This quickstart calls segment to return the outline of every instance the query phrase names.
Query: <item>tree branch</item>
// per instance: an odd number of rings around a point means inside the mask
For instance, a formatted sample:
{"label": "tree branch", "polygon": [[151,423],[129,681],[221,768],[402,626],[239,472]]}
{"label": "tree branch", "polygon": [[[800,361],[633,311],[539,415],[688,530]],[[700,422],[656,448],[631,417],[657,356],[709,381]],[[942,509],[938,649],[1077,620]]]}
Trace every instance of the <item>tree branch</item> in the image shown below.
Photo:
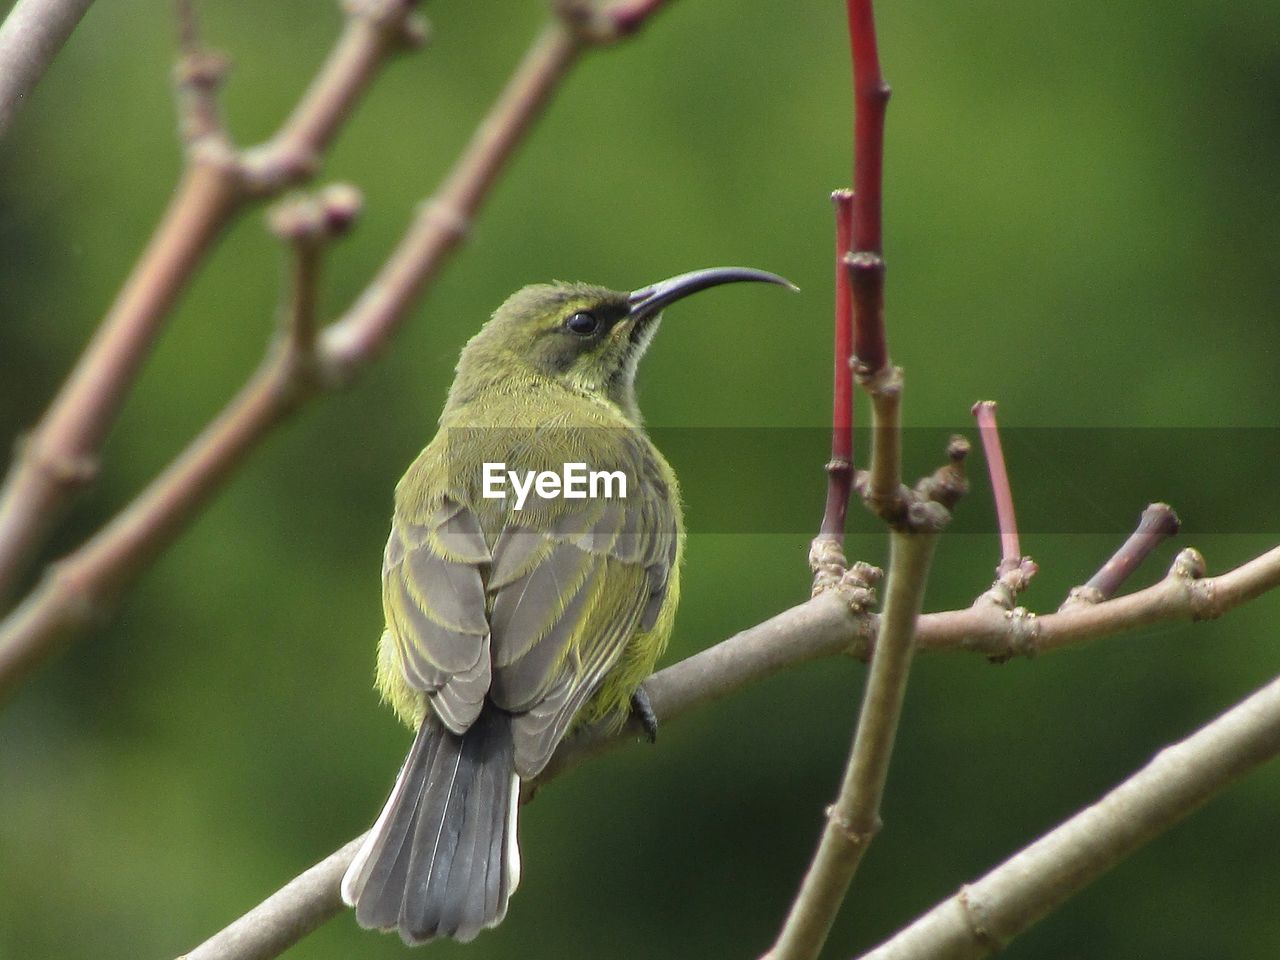
{"label": "tree branch", "polygon": [[879,810],[904,697],[913,648],[914,631],[938,534],[895,531],[892,535],[886,603],[852,749],[838,798],[827,811],[827,821],[816,853],[791,910],[773,948],[767,953],[768,960],[801,960],[818,956],[862,857],[881,824]]}
{"label": "tree branch", "polygon": [[364,839],[361,835],[299,875],[260,904],[178,960],[267,960],[277,956],[344,910],[339,890],[341,879]]}
{"label": "tree branch", "polygon": [[0,493],[0,610],[5,608],[25,570],[76,495],[95,478],[99,449],[177,298],[225,226],[252,198],[273,193],[306,178],[380,65],[414,30],[409,14],[411,0],[359,0],[348,5],[346,24],[333,52],[297,109],[266,147],[238,154],[218,122],[211,103],[212,91],[221,77],[220,61],[199,48],[189,7],[183,12],[183,53],[177,69],[179,108],[187,144],[187,167],[165,214],[102,323],[44,416],[23,443]]}
{"label": "tree branch", "polygon": [[[1128,597],[1040,618],[1052,642],[1044,647],[1028,646],[1014,623],[994,610],[964,610],[920,615],[917,624],[917,648],[926,651],[965,650],[991,655],[1002,650],[1031,655],[1158,623],[1213,618],[1280,585],[1280,551],[1280,546],[1219,577],[1187,581],[1179,563],[1164,583]],[[644,683],[655,714],[664,726],[696,709],[799,664],[830,656],[849,655],[865,660],[873,647],[881,617],[850,608],[842,590],[829,590],[655,674]],[[263,960],[278,954],[339,912],[338,882],[363,837],[358,837],[307,871],[188,955],[183,960]],[[573,770],[587,760],[644,735],[634,716],[620,732],[601,724],[576,731],[561,746],[537,781],[524,785],[523,802],[531,799],[544,784]]]}
{"label": "tree branch", "polygon": [[1149,764],[1107,795],[927,913],[879,947],[863,955],[862,960],[975,960],[997,951],[1129,855],[1194,812],[1216,794],[1280,752],[1280,680],[1275,680],[1183,741],[1161,751]]}
{"label": "tree branch", "polygon": [[92,3],[92,0],[17,0],[0,27],[0,140],[4,137],[14,118]]}

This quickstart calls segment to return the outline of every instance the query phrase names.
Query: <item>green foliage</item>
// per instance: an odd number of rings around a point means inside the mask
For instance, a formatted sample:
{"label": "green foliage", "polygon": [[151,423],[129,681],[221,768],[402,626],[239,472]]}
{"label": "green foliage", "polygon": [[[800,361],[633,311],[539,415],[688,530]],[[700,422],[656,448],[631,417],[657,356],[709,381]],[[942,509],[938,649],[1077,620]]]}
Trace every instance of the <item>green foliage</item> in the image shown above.
{"label": "green foliage", "polygon": [[[382,359],[347,394],[322,402],[277,434],[102,629],[41,674],[0,717],[0,957],[163,957],[188,949],[361,829],[380,808],[408,738],[372,693],[381,558],[395,481],[431,434],[460,347],[511,289],[557,277],[629,288],[694,267],[737,262],[779,271],[803,287],[801,297],[708,294],[668,321],[641,371],[642,408],[657,427],[821,427],[829,413],[831,218],[827,192],[849,182],[849,68],[840,6],[692,1],[670,5],[635,40],[586,58],[495,192],[471,237]],[[1005,424],[1057,427],[1276,427],[1277,72],[1274,3],[995,4],[883,5],[881,55],[891,85],[885,210],[890,350],[907,371],[907,424],[965,427],[973,400],[997,398]],[[768,944],[798,883],[846,752],[864,670],[835,660],[796,669],[665,729],[656,748],[633,747],[589,765],[543,792],[522,820],[526,876],[504,925],[469,947],[433,946],[432,957],[754,956]],[[1120,780],[1166,742],[1181,737],[1275,674],[1275,597],[1212,624],[1156,630],[1001,668],[961,655],[918,659],[877,839],[831,939],[831,958],[867,947]],[[0,148],[0,426],[6,439],[36,418],[113,295],[170,191],[180,164],[168,89],[172,28],[163,5],[121,0],[95,6]],[[1103,880],[1007,952],[1021,958],[1261,956],[1280,945],[1280,919],[1268,897],[1280,875],[1255,838],[1272,831],[1280,778],[1271,767]],[[534,3],[433,5],[437,38],[426,52],[399,59],[374,87],[322,171],[366,191],[366,217],[329,259],[323,301],[336,311],[351,301],[454,155],[545,13]],[[254,365],[272,329],[282,256],[254,213],[231,230],[180,306],[107,446],[104,477],[57,544],[64,551],[135,493],[223,403]],[[1014,488],[1035,484],[1027,512],[1052,518],[1055,497],[1086,503],[1080,523],[1023,535],[1042,572],[1025,602],[1047,611],[1106,558],[1148,501],[1226,500],[1275,518],[1275,460],[1246,440],[1205,458],[1193,431],[1108,443],[1064,466],[1050,436],[1009,445]],[[806,597],[808,525],[748,525],[756,534],[698,531],[698,506],[758,484],[818,525],[823,483],[820,446],[809,463],[763,456],[747,472],[683,471],[692,529],[672,662]],[[311,75],[340,20],[322,3],[203,4],[209,40],[235,56],[226,109],[240,143],[267,136]],[[944,536],[927,607],[965,606],[989,582],[999,548],[992,533]],[[399,941],[361,932],[346,914],[296,948],[306,958],[402,957]],[[1276,542],[1275,521],[1194,535],[1216,573]],[[855,509],[850,555],[883,560],[876,523]],[[910,469],[930,469],[942,452],[932,438],[908,436]],[[982,478],[959,514],[990,516]],[[1173,556],[1168,546],[1135,579],[1150,583]]]}

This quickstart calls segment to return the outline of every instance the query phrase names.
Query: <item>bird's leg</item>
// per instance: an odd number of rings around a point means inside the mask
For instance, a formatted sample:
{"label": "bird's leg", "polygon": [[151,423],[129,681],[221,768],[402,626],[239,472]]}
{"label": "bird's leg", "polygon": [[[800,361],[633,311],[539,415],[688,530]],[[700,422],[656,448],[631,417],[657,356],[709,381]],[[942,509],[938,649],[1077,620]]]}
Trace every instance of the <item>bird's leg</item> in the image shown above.
{"label": "bird's leg", "polygon": [[658,728],[658,721],[645,687],[641,684],[631,696],[631,706],[632,712],[640,722],[650,743],[656,743]]}

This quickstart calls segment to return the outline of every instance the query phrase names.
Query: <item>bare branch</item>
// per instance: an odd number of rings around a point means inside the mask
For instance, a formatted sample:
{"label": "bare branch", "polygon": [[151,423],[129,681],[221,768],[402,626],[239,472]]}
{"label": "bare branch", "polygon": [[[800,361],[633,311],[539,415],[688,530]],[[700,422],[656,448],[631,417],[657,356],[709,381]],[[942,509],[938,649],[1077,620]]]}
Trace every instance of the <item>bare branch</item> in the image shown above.
{"label": "bare branch", "polygon": [[472,220],[498,174],[583,49],[578,35],[561,23],[555,21],[537,38],[437,193],[421,209],[416,220],[372,282],[348,312],[325,331],[321,343],[321,359],[327,379],[345,383],[384,346],[423,284],[433,277],[446,256],[466,237]]}
{"label": "bare branch", "polygon": [[996,414],[997,406],[996,401],[980,401],[973,406],[972,413],[976,419],[993,492],[1001,541],[1001,558],[1000,569],[1016,568],[1023,559],[1021,551],[1013,498],[1001,442]]}
{"label": "bare branch", "polygon": [[225,226],[254,196],[275,192],[310,175],[317,159],[389,53],[401,47],[410,22],[410,0],[361,0],[350,5],[344,30],[324,67],[298,108],[267,147],[238,154],[221,128],[212,97],[225,63],[200,47],[189,6],[181,23],[183,53],[177,72],[179,110],[187,146],[187,167],[168,209],[102,323],[44,416],[23,444],[0,493],[0,609],[4,608],[29,564],[76,495],[95,478],[102,443],[177,298]]}
{"label": "bare branch", "polygon": [[165,216],[114,305],[38,427],[25,440],[0,495],[0,609],[13,590],[33,552],[37,551],[74,496],[95,479],[98,467],[97,451],[157,335],[160,322],[177,297],[179,281],[191,272],[231,214],[238,189],[234,173],[217,162],[201,162],[188,169]]}
{"label": "bare branch", "polygon": [[1274,681],[1180,743],[1162,750],[1149,764],[1110,793],[923,916],[882,945],[862,956],[861,960],[973,960],[1003,949],[1009,942],[1132,853],[1181,821],[1226,787],[1280,752],[1280,680]]}
{"label": "bare branch", "polygon": [[0,27],[0,140],[4,137],[14,118],[92,3],[92,0],[17,0]]}
{"label": "bare branch", "polygon": [[819,536],[843,542],[846,514],[851,491],[853,466],[852,317],[851,294],[849,276],[844,267],[844,257],[849,252],[852,239],[853,193],[842,188],[831,193],[836,219],[836,258],[834,312],[834,363],[831,456],[827,468],[828,478],[827,499]]}

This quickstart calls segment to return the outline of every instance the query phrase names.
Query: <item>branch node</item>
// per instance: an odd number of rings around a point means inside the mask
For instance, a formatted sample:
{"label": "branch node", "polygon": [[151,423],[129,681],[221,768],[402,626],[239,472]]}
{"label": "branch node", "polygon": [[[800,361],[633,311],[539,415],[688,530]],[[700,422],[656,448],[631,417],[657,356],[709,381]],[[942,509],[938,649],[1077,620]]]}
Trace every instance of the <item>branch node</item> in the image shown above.
{"label": "branch node", "polygon": [[953,435],[948,443],[947,452],[949,462],[936,470],[931,476],[921,479],[916,485],[914,493],[921,500],[938,504],[949,510],[968,492],[969,486],[965,470],[965,460],[970,450],[969,441],[963,436]]}
{"label": "branch node", "polygon": [[834,536],[820,535],[812,540],[810,547],[808,561],[810,568],[814,575],[811,596],[815,596],[839,586],[847,570],[847,562],[840,540]]}
{"label": "branch node", "polygon": [[76,455],[49,448],[40,442],[39,434],[27,434],[20,437],[14,446],[14,460],[27,462],[53,485],[73,493],[91,485],[96,479],[100,470],[100,459],[91,454]]}
{"label": "branch node", "polygon": [[882,827],[882,822],[878,814],[874,815],[869,825],[864,828],[854,824],[852,819],[840,813],[835,803],[826,807],[825,814],[828,822],[835,831],[852,845],[858,847],[864,847],[871,842]]}
{"label": "branch node", "polygon": [[872,398],[899,398],[903,388],[903,373],[901,368],[890,363],[883,364],[877,369],[873,369],[863,362],[856,355],[850,360],[851,367],[859,383]]}
{"label": "branch node", "polygon": [[361,209],[362,195],[357,188],[349,184],[332,184],[315,195],[297,193],[285,198],[271,208],[268,214],[268,222],[272,233],[281,239],[297,245],[313,245],[341,235],[352,226]]}
{"label": "branch node", "polygon": [[201,40],[198,21],[191,0],[179,0],[177,9],[180,55],[174,67],[173,78],[178,104],[179,121],[182,140],[190,148],[206,138],[226,139],[218,108],[216,96],[230,69],[230,60],[225,54],[204,48]]}
{"label": "branch node", "polygon": [[862,250],[845,253],[844,262],[849,271],[855,278],[859,275],[882,273],[885,268],[885,259],[878,253],[873,251]]}
{"label": "branch node", "polygon": [[311,179],[320,165],[320,154],[297,144],[285,145],[275,140],[244,150],[239,157],[239,165],[246,189],[251,195],[260,197],[273,195],[289,184],[299,183]]}
{"label": "branch node", "polygon": [[1017,596],[1029,586],[1031,580],[1038,571],[1038,565],[1029,557],[1003,559],[996,569],[996,578],[986,592],[978,598],[977,604],[990,603],[1003,610],[1008,611],[1013,609]]}
{"label": "branch node", "polygon": [[965,885],[960,888],[956,898],[967,926],[975,942],[982,946],[987,951],[993,953],[1003,950],[1007,943],[992,933],[981,900],[971,897],[972,886]]}
{"label": "branch node", "polygon": [[444,201],[433,198],[424,202],[421,207],[419,217],[423,224],[434,226],[445,234],[447,243],[460,242],[466,239],[472,227],[472,221],[463,211]]}
{"label": "branch node", "polygon": [[1007,646],[1005,651],[988,657],[990,663],[1003,663],[1015,657],[1021,656],[1031,659],[1040,651],[1038,642],[1040,631],[1039,621],[1036,614],[1024,607],[1016,607],[1005,612]]}
{"label": "branch node", "polygon": [[342,0],[341,7],[346,16],[353,19],[360,19],[377,28],[393,32],[399,32],[406,19],[410,16],[416,6],[415,0]]}
{"label": "branch node", "polygon": [[1103,602],[1107,599],[1097,587],[1086,584],[1077,586],[1071,588],[1066,599],[1059,607],[1059,612],[1065,612],[1087,606],[1092,606]]}
{"label": "branch node", "polygon": [[424,48],[432,38],[432,29],[430,21],[423,15],[416,11],[412,11],[406,16],[401,25],[400,36],[402,47],[406,50],[416,50]]}
{"label": "branch node", "polygon": [[1196,548],[1183,548],[1175,558],[1170,570],[1170,576],[1192,580],[1199,580],[1205,577],[1207,572],[1207,564],[1202,554]]}
{"label": "branch node", "polygon": [[602,5],[590,0],[557,0],[554,6],[557,15],[582,43],[589,45],[608,45],[629,37],[638,31],[649,17],[661,6],[664,0],[630,0]]}

